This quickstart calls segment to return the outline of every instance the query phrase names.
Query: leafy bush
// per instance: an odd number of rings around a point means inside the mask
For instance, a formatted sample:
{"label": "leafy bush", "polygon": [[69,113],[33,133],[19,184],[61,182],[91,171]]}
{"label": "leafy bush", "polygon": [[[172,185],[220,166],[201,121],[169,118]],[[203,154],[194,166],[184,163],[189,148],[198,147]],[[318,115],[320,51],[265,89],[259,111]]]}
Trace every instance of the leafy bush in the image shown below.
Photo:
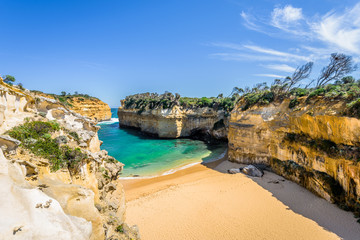
{"label": "leafy bush", "polygon": [[291,90],[290,94],[299,97],[305,96],[309,94],[309,90],[308,89],[300,88],[295,88]]}
{"label": "leafy bush", "polygon": [[274,101],[275,94],[271,91],[267,90],[263,91],[261,91],[249,93],[244,95],[243,97],[245,101],[245,105],[242,109],[242,110],[246,110],[252,106],[258,103],[258,104],[263,105],[269,104],[269,103]]}
{"label": "leafy bush", "polygon": [[289,108],[293,108],[299,104],[298,98],[297,97],[293,99],[292,99],[289,104]]}
{"label": "leafy bush", "polygon": [[325,89],[323,88],[318,88],[314,90],[308,95],[308,98],[313,98],[311,97],[317,96],[324,95],[325,91]]}
{"label": "leafy bush", "polygon": [[196,98],[182,97],[178,94],[173,95],[172,93],[166,92],[160,95],[156,93],[146,93],[131,95],[126,97],[122,103],[125,109],[138,109],[138,114],[148,109],[150,110],[155,109],[169,109],[178,106],[184,108],[198,108],[209,107],[218,110],[222,109],[227,112],[230,112],[233,108],[238,97],[222,97],[214,98],[216,97],[207,98],[209,97]]}
{"label": "leafy bush", "polygon": [[28,122],[22,125],[16,127],[12,129],[9,133],[10,136],[21,141],[22,141],[29,138],[39,139],[41,137],[45,134],[51,133],[61,129],[58,123],[54,121],[45,122],[39,121],[34,121],[32,122]]}
{"label": "leafy bush", "polygon": [[78,143],[80,140],[80,138],[77,132],[70,132],[69,135],[72,136]]}
{"label": "leafy bush", "polygon": [[116,232],[123,233],[124,231],[123,225],[118,225],[115,230]]}
{"label": "leafy bush", "polygon": [[34,154],[44,158],[49,159],[53,171],[59,170],[61,168],[66,167],[70,169],[76,169],[81,161],[87,157],[85,153],[84,155],[79,148],[72,149],[67,146],[62,146],[60,147],[56,140],[51,138],[51,133],[60,130],[60,127],[58,123],[53,121],[46,122],[38,121],[31,122],[26,122],[25,124],[15,127],[7,133],[12,137],[22,142],[22,146],[30,150]]}
{"label": "leafy bush", "polygon": [[348,104],[347,103],[347,107],[344,113],[346,115],[354,117],[360,118],[360,98],[357,99]]}

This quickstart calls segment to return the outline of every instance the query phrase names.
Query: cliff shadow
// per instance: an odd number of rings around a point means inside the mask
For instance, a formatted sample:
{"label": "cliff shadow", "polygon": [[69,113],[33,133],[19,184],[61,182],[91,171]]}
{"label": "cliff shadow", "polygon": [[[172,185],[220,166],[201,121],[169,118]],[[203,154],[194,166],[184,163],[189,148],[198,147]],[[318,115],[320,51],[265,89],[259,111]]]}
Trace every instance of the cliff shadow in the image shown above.
{"label": "cliff shadow", "polygon": [[[263,171],[265,172],[264,176],[260,178],[245,176],[256,183],[261,187],[271,193],[273,197],[280,201],[290,210],[306,218],[313,220],[320,226],[326,230],[334,233],[342,239],[349,240],[359,239],[360,233],[360,225],[357,221],[352,212],[348,212],[341,209],[336,205],[329,202],[324,199],[319,197],[303,187],[280,176],[270,171]],[[247,166],[244,164],[239,164],[230,162],[225,159],[221,159],[217,161],[203,164],[204,166],[227,175],[227,169],[236,168]]]}

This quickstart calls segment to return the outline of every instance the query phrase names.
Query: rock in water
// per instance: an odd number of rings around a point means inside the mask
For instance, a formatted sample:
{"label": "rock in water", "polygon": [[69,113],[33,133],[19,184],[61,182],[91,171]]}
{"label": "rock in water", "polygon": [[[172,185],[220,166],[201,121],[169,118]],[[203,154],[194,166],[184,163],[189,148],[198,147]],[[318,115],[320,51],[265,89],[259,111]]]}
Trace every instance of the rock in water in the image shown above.
{"label": "rock in water", "polygon": [[241,173],[242,172],[247,175],[255,177],[262,177],[264,173],[263,172],[263,171],[257,168],[253,165],[249,165],[241,169]]}

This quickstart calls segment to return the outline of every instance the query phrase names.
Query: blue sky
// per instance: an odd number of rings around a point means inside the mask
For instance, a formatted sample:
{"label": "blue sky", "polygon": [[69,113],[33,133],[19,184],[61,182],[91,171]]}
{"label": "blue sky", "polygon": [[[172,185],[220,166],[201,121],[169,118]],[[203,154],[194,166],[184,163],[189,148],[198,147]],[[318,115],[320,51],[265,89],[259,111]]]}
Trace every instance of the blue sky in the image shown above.
{"label": "blue sky", "polygon": [[[11,74],[27,88],[58,94],[62,91],[87,93],[100,98],[113,107],[119,106],[120,99],[130,94],[142,92],[177,92],[184,96],[216,96],[220,93],[229,94],[233,87],[251,86],[260,82],[272,82],[274,78],[290,75],[296,67],[310,61],[316,62],[312,77],[315,78],[332,52],[342,52],[353,56],[354,60],[360,62],[360,2],[345,0],[302,1],[242,0],[132,0],[36,1],[0,0],[1,17],[0,26],[0,75]],[[358,71],[352,75],[359,77]]]}

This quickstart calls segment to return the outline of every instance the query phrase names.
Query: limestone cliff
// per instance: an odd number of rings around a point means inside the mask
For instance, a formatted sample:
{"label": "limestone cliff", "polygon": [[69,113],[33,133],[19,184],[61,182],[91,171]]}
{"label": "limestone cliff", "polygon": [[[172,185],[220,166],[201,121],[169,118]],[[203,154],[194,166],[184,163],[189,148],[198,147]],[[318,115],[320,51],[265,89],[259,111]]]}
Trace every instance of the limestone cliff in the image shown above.
{"label": "limestone cliff", "polygon": [[110,120],[111,118],[111,110],[108,104],[107,104],[96,98],[73,97],[72,97],[71,100],[71,104],[69,108],[75,112],[80,114],[81,115],[85,116],[97,121],[103,121]]}
{"label": "limestone cliff", "polygon": [[[104,150],[100,150],[101,142],[98,138],[97,132],[99,128],[95,122],[68,109],[61,103],[53,99],[38,96],[34,97],[28,90],[23,91],[4,83],[0,80],[0,174],[0,196],[2,217],[0,221],[0,239],[135,239],[139,238],[136,227],[128,227],[125,222],[125,197],[122,185],[117,179],[119,173],[122,169],[123,165],[107,154]],[[67,149],[78,149],[74,151],[68,150],[67,154],[79,153],[82,157],[81,161],[76,162],[76,167],[63,167],[53,172],[53,162],[25,148],[25,144],[8,136],[8,131],[14,127],[25,123],[38,122],[56,122],[60,127],[50,135],[46,136],[49,140],[58,142],[59,146],[63,146]],[[25,141],[36,143],[36,139],[29,138]]]}
{"label": "limestone cliff", "polygon": [[141,111],[137,109],[125,109],[121,107],[118,110],[119,123],[121,127],[130,127],[137,128],[144,132],[163,138],[197,137],[204,139],[217,139],[226,140],[227,136],[227,119],[226,114],[223,110],[215,111],[214,109],[205,107],[204,108],[186,109],[175,106],[170,109],[157,109]]}
{"label": "limestone cliff", "polygon": [[346,107],[346,103],[335,100],[330,101],[318,96],[307,103],[304,98],[299,98],[300,104],[293,109],[289,108],[290,99],[263,106],[255,106],[245,111],[241,110],[241,101],[231,114],[228,137],[229,145],[228,155],[231,161],[242,163],[264,163],[270,165],[275,172],[300,184],[326,199],[354,211],[360,212],[360,120],[356,118],[346,117],[342,113]]}
{"label": "limestone cliff", "polygon": [[46,94],[39,91],[32,91],[33,98],[44,97],[50,99],[56,100],[64,105],[68,109],[73,111],[81,115],[89,118],[95,121],[106,121],[111,119],[111,109],[108,104],[105,103],[99,99],[94,97],[87,96],[69,95],[63,96],[52,94]]}

